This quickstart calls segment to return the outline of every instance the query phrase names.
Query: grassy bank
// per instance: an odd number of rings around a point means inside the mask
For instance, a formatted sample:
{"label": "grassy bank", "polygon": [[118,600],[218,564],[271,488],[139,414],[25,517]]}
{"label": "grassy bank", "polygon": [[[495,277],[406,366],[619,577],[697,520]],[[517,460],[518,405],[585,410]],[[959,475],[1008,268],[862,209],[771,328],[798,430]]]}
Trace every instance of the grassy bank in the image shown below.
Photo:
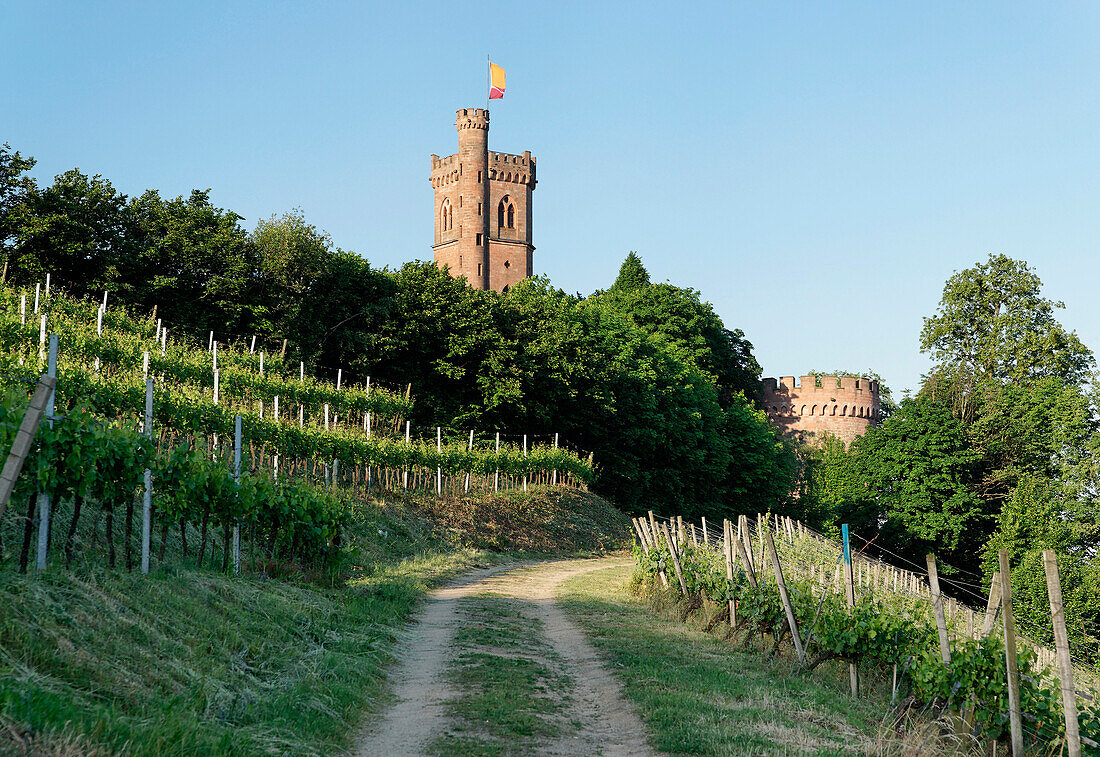
{"label": "grassy bank", "polygon": [[[385,671],[393,656],[400,628],[428,588],[471,566],[512,559],[526,549],[563,553],[587,552],[622,544],[628,523],[601,499],[572,492],[532,491],[465,503],[395,498],[360,503],[346,540],[340,580],[334,586],[305,581],[309,573],[284,565],[283,578],[231,577],[194,567],[185,560],[159,567],[148,577],[109,569],[91,560],[76,560],[69,571],[56,564],[40,575],[0,572],[0,753],[179,755],[332,754],[348,744],[362,718],[385,703]],[[479,517],[452,516],[474,511]]]}
{"label": "grassy bank", "polygon": [[709,621],[706,609],[684,618],[684,609],[671,593],[632,584],[632,568],[626,567],[594,572],[570,579],[564,586],[563,607],[581,625],[620,679],[651,734],[651,743],[662,752],[675,755],[762,755],[937,754],[936,738],[915,732],[905,739],[882,725],[891,691],[881,681],[869,680],[864,698],[853,700],[847,693],[846,669],[825,669],[812,675],[800,673],[791,659],[770,656],[756,647],[733,647],[725,638],[728,626],[718,623],[706,632]]}

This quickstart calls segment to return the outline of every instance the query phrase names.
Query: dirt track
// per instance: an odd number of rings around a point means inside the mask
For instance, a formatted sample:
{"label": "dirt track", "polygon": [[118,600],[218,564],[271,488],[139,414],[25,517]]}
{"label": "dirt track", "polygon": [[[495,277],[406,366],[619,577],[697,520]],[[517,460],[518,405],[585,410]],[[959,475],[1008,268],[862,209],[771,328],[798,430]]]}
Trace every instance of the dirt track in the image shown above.
{"label": "dirt track", "polygon": [[430,595],[406,638],[398,642],[403,654],[394,675],[395,703],[370,724],[352,753],[360,757],[422,755],[427,744],[448,727],[447,703],[461,694],[448,688],[444,673],[453,658],[452,640],[463,620],[458,603],[460,599],[488,592],[517,601],[524,614],[541,622],[547,641],[560,657],[574,688],[570,693],[568,721],[577,726],[563,729],[557,738],[541,745],[531,753],[549,755],[655,755],[647,743],[642,722],[622,695],[620,685],[604,667],[579,628],[568,619],[554,601],[555,590],[572,575],[628,562],[622,558],[546,562],[529,565],[497,567],[473,572]]}

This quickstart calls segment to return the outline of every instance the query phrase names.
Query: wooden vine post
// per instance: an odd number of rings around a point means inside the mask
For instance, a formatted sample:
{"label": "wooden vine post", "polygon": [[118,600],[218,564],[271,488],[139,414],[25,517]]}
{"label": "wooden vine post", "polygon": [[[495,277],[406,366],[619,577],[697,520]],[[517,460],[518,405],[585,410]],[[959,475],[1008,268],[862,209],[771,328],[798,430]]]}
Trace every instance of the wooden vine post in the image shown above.
{"label": "wooden vine post", "polygon": [[[238,487],[238,498],[241,473],[242,435],[242,415],[236,415],[234,422],[234,437],[233,470],[234,480]],[[240,519],[235,519],[233,527],[232,540],[232,558],[234,575],[239,575],[240,571]]]}
{"label": "wooden vine post", "polygon": [[18,430],[10,452],[0,475],[0,520],[2,520],[6,507],[30,449],[51,395],[56,385],[56,378],[44,374],[39,379],[33,396]]}
{"label": "wooden vine post", "polygon": [[[648,513],[648,522],[641,518],[638,520],[642,522],[644,532],[648,534],[654,549],[658,549],[660,537],[660,532],[657,527],[654,514],[651,509]],[[668,588],[669,582],[665,571],[659,567],[658,574],[663,587]]]}
{"label": "wooden vine post", "polygon": [[[727,519],[723,519],[723,550],[726,568],[728,587],[732,589],[733,575],[734,554],[733,547],[732,523]],[[736,602],[731,595],[728,600],[729,610],[729,622],[731,629],[735,628],[737,623],[736,614]]]}
{"label": "wooden vine post", "polygon": [[1056,553],[1051,550],[1043,550],[1043,557],[1058,661],[1059,675],[1065,721],[1066,743],[1068,757],[1080,757],[1082,753],[1081,739],[1079,728],[1073,664],[1071,657],[1065,620],[1065,615]]}
{"label": "wooden vine post", "polygon": [[989,636],[993,629],[997,615],[1001,605],[1001,575],[998,570],[993,576],[987,601],[987,606],[980,632],[982,638]]}
{"label": "wooden vine post", "polygon": [[764,535],[777,582],[781,599],[783,603],[792,638],[800,664],[805,665],[806,661],[805,649],[802,644],[793,607],[788,594],[787,588],[771,531],[767,530]]}
{"label": "wooden vine post", "polygon": [[687,597],[688,593],[682,574],[677,548],[666,523],[662,523],[661,527],[665,536],[669,548],[675,571],[683,596]]}
{"label": "wooden vine post", "polygon": [[639,541],[643,554],[649,555],[650,547],[647,539],[640,525],[638,518],[632,518],[632,524]]}
{"label": "wooden vine post", "polygon": [[746,549],[745,542],[738,537],[734,537],[734,542],[737,552],[745,566],[746,575],[751,585],[755,590],[759,585],[749,554],[749,550]]}
{"label": "wooden vine post", "polygon": [[1024,757],[1022,720],[1017,663],[1016,641],[1012,598],[1011,575],[1007,550],[999,550],[998,555],[1000,571],[1004,632],[1009,705],[1011,744],[1013,757]]}
{"label": "wooden vine post", "polygon": [[934,555],[927,553],[926,558],[930,587],[932,594],[932,601],[939,638],[941,657],[945,665],[950,665],[951,661],[950,643],[938,577],[937,567]]}

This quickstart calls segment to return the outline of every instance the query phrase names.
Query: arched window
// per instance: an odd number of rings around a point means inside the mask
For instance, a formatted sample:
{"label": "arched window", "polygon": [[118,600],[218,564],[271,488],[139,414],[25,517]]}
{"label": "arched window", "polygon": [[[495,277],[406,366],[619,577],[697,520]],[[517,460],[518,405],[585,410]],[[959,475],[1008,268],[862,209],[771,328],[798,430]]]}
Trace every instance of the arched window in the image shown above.
{"label": "arched window", "polygon": [[806,414],[807,406],[803,405],[799,414],[801,416],[805,416]]}
{"label": "arched window", "polygon": [[505,195],[501,200],[498,206],[498,229],[502,230],[506,228],[511,229],[515,227],[515,208],[509,196]]}
{"label": "arched window", "polygon": [[841,416],[846,416],[847,414],[848,406],[845,404],[842,408],[841,412]]}
{"label": "arched window", "polygon": [[811,408],[810,415],[813,416],[815,415],[817,410],[817,406],[813,405]]}
{"label": "arched window", "polygon": [[453,226],[453,210],[449,199],[444,199],[440,212],[440,231],[449,231]]}

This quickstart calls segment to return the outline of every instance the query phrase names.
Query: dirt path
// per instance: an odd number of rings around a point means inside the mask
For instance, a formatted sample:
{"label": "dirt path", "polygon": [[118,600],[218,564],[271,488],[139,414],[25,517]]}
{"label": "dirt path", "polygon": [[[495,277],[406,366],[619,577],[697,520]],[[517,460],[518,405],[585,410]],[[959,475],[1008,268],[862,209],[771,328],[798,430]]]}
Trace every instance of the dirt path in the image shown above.
{"label": "dirt path", "polygon": [[353,753],[358,757],[422,755],[427,744],[448,727],[447,703],[460,694],[449,688],[444,673],[453,656],[452,642],[463,621],[458,602],[465,597],[488,593],[518,601],[524,614],[541,622],[547,641],[560,657],[566,673],[574,682],[568,713],[570,727],[564,728],[556,739],[540,745],[534,753],[559,756],[603,754],[607,757],[656,754],[647,744],[643,724],[622,695],[620,685],[604,667],[580,629],[568,619],[554,601],[555,590],[572,575],[628,562],[621,558],[545,562],[532,565],[498,567],[470,573],[458,581],[430,594],[417,621],[398,644],[403,653],[394,680],[396,700],[364,734]]}

